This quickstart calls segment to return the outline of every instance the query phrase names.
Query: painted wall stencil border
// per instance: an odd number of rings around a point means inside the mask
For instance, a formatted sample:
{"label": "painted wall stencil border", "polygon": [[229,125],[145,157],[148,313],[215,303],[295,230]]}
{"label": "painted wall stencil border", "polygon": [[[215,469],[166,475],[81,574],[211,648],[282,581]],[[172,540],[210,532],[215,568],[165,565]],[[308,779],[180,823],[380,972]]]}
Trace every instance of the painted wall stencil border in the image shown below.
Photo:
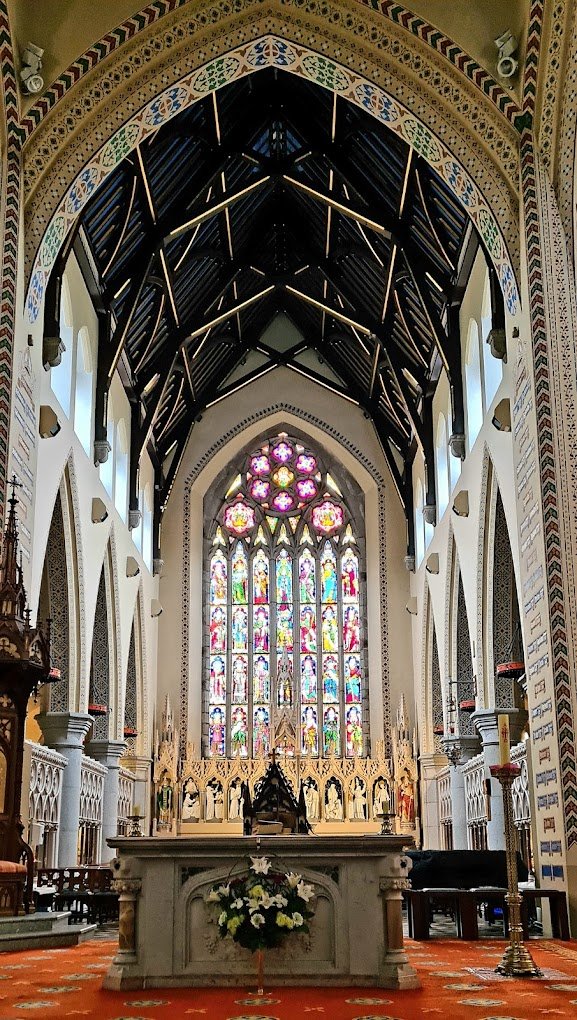
{"label": "painted wall stencil border", "polygon": [[61,202],[47,229],[37,254],[28,290],[26,305],[29,320],[32,324],[37,319],[49,275],[66,234],[98,186],[132,150],[161,126],[196,101],[227,84],[264,67],[276,67],[306,78],[361,107],[400,136],[433,167],[467,212],[483,240],[496,268],[509,313],[515,314],[519,306],[519,296],[513,268],[500,226],[476,184],[445,144],[438,138],[411,112],[377,86],[332,60],[304,46],[297,46],[275,36],[266,36],[207,63],[171,86],[136,113],[129,122],[121,126],[81,170]]}
{"label": "painted wall stencil border", "polygon": [[1,183],[0,204],[3,222],[2,251],[0,265],[0,520],[4,517],[5,490],[8,470],[13,356],[16,322],[16,288],[20,230],[21,192],[21,148],[18,129],[19,125],[18,92],[8,8],[5,0],[0,0],[0,57],[2,102],[6,121],[7,143]]}
{"label": "painted wall stencil border", "polygon": [[259,410],[243,419],[216,440],[197,462],[186,477],[184,486],[183,515],[182,623],[179,737],[181,754],[185,755],[188,729],[190,634],[189,620],[190,608],[191,547],[190,542],[191,516],[191,489],[195,482],[214,456],[238,435],[254,424],[280,413],[290,414],[309,424],[318,428],[335,440],[362,465],[377,485],[378,497],[379,570],[380,574],[379,606],[383,712],[383,729],[386,755],[391,755],[390,735],[392,731],[389,660],[387,546],[386,481],[369,458],[345,436],[324,420],[294,405],[282,401]]}
{"label": "painted wall stencil border", "polygon": [[[46,116],[76,83],[128,40],[154,25],[167,15],[190,4],[190,0],[152,0],[154,1],[107,33],[70,64],[31,107],[21,121],[22,138],[24,142],[30,137]],[[506,119],[514,125],[522,114],[515,97],[493,78],[489,71],[470,56],[468,52],[430,23],[392,0],[355,0],[360,4],[379,14],[392,23],[401,27],[420,40],[465,75],[495,106]]]}
{"label": "painted wall stencil border", "polygon": [[568,652],[568,640],[560,515],[558,466],[555,459],[552,396],[553,381],[547,327],[549,318],[543,284],[545,271],[542,259],[542,243],[539,206],[543,185],[539,180],[539,167],[532,134],[528,130],[522,140],[522,166],[532,341],[532,357],[534,369],[535,403],[546,559],[556,712],[566,833],[568,847],[577,845],[577,775],[575,763],[575,729]]}

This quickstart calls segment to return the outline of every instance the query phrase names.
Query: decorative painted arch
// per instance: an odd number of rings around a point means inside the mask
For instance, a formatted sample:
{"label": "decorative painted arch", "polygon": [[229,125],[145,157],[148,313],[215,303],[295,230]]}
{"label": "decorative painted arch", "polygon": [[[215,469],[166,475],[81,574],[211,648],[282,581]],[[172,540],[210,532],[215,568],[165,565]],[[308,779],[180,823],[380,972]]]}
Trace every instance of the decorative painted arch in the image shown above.
{"label": "decorative painted arch", "polygon": [[[116,72],[104,66],[98,83],[84,86],[99,91],[100,104],[90,118],[82,102],[75,103],[79,131],[71,132],[71,115],[59,126],[57,110],[44,132],[42,145],[25,149],[25,184],[28,190],[26,245],[28,318],[32,323],[38,317],[47,280],[61,245],[87,201],[114,167],[149,135],[194,102],[238,78],[271,66],[302,76],[364,108],[410,144],[432,166],[461,203],[475,225],[496,268],[510,314],[520,307],[515,272],[518,267],[519,242],[516,203],[517,141],[502,131],[503,115],[491,122],[495,109],[490,102],[473,129],[453,109],[458,81],[472,89],[464,77],[453,71],[440,96],[438,59],[428,68],[423,45],[417,78],[408,62],[384,53],[371,38],[363,47],[361,38],[367,39],[367,15],[360,19],[358,3],[351,3],[346,33],[323,12],[325,28],[311,20],[306,47],[301,41],[309,25],[299,5],[297,19],[290,0],[285,5],[271,1],[271,13],[265,16],[260,9],[242,25],[232,17],[209,30],[192,24],[183,43],[172,33],[172,45],[162,59],[153,60],[154,46],[150,43],[150,59],[132,67],[127,54]],[[102,100],[126,78],[126,83],[113,102]],[[481,98],[474,88],[474,103],[466,103],[471,120]],[[341,21],[345,3],[334,7]],[[102,146],[94,153],[94,139],[102,140]],[[499,154],[497,160],[491,157],[488,144]],[[405,47],[407,34],[397,30]],[[131,57],[136,61],[139,52],[135,46]],[[49,126],[53,132],[52,142],[47,135]],[[321,0],[309,0],[310,8]]]}
{"label": "decorative painted arch", "polygon": [[[88,49],[65,70],[30,108],[21,123],[24,138],[28,139],[58,102],[87,74],[129,40],[141,35],[168,15],[188,4],[190,0],[154,0],[134,15],[121,23]],[[457,44],[424,19],[393,0],[356,0],[365,7],[381,15],[392,24],[400,26],[420,40],[465,75],[482,94],[488,97],[508,120],[515,125],[522,112],[512,94],[495,80],[486,68],[481,65]]]}

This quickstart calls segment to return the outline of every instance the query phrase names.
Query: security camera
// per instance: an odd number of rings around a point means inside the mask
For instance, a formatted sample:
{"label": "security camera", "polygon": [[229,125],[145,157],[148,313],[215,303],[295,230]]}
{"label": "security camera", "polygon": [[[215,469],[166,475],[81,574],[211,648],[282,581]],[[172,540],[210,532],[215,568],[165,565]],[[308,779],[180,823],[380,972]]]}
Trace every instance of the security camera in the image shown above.
{"label": "security camera", "polygon": [[20,77],[22,88],[25,94],[36,94],[42,91],[44,87],[44,81],[40,73],[42,69],[42,59],[44,50],[29,42],[21,55],[22,65],[20,72]]}
{"label": "security camera", "polygon": [[519,63],[514,55],[518,48],[518,41],[511,31],[512,30],[508,30],[494,40],[499,54],[497,64],[497,72],[500,77],[508,79],[513,77],[518,69]]}

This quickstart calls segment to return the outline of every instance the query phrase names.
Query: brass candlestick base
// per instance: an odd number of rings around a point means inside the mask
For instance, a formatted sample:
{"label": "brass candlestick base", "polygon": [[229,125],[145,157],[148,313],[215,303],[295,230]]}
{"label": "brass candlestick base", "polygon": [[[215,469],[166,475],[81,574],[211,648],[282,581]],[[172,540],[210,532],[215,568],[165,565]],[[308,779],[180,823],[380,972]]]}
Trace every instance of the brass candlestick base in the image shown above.
{"label": "brass candlestick base", "polygon": [[127,816],[130,823],[127,835],[130,837],[142,837],[143,833],[140,827],[140,822],[144,815],[136,814]]}
{"label": "brass candlestick base", "polygon": [[394,835],[394,830],[392,820],[395,816],[394,814],[390,813],[384,813],[378,816],[382,819],[380,833],[380,835]]}
{"label": "brass candlestick base", "polygon": [[522,897],[518,890],[518,882],[512,799],[512,783],[520,771],[520,766],[514,763],[508,763],[504,765],[490,767],[491,775],[499,780],[502,787],[504,811],[506,853],[508,884],[508,892],[505,898],[508,907],[509,921],[509,935],[510,943],[495,971],[506,976],[523,977],[541,977],[542,973],[533,960],[523,941],[523,932],[521,918],[521,909]]}

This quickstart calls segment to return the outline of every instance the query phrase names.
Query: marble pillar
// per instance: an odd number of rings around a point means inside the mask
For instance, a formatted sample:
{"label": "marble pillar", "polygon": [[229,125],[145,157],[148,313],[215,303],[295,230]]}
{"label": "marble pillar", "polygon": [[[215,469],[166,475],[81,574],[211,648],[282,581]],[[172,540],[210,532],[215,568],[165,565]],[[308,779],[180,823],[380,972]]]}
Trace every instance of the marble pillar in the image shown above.
{"label": "marble pillar", "polygon": [[453,849],[463,850],[468,849],[468,840],[464,777],[460,766],[479,753],[479,738],[468,736],[456,737],[444,738],[443,745],[450,763],[450,773],[451,795],[453,826]]}
{"label": "marble pillar", "polygon": [[421,778],[421,809],[422,845],[428,849],[441,849],[440,838],[439,805],[437,783],[437,776],[440,770],[446,766],[446,756],[441,751],[428,754],[422,754],[419,759]]}
{"label": "marble pillar", "polygon": [[58,867],[75,867],[78,862],[78,837],[80,810],[81,766],[85,738],[92,724],[92,717],[83,713],[42,713],[36,718],[42,731],[46,745],[61,753],[68,761],[63,773],[62,782],[58,853]]}
{"label": "marble pillar", "polygon": [[[505,714],[509,716],[511,729],[513,729],[514,721],[518,713],[518,709],[483,709],[475,711],[472,716],[473,723],[482,740],[486,775],[490,775],[490,766],[500,765],[498,715]],[[491,779],[491,817],[487,824],[487,845],[490,850],[505,850],[505,831],[503,799],[501,785],[497,780]]]}
{"label": "marble pillar", "polygon": [[108,772],[104,779],[102,820],[100,861],[106,864],[112,856],[107,844],[107,839],[116,836],[118,832],[118,811],[120,759],[125,751],[125,741],[101,740],[90,742],[88,752],[91,757],[108,768]]}

